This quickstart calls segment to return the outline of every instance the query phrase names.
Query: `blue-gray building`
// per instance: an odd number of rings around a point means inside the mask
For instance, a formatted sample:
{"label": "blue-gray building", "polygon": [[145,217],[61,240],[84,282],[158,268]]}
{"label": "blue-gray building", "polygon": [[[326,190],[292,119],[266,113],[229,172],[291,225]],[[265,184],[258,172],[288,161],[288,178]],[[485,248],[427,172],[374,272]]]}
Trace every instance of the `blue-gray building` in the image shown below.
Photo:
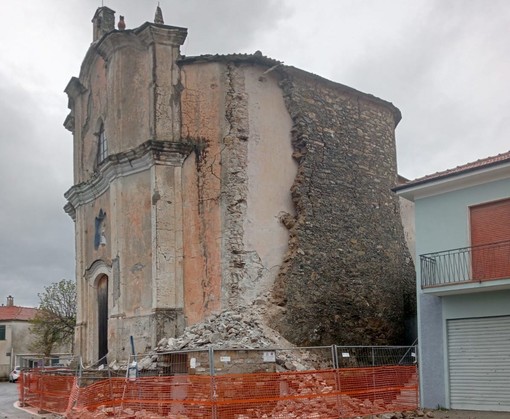
{"label": "blue-gray building", "polygon": [[456,409],[510,411],[510,151],[412,181],[395,188],[396,194],[415,203],[417,298],[421,406],[433,408],[442,407]]}

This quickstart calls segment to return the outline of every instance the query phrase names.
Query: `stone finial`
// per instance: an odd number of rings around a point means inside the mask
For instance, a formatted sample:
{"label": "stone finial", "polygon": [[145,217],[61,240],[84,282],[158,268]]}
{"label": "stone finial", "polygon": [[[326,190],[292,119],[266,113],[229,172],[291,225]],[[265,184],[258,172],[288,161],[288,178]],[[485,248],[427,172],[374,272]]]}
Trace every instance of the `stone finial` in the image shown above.
{"label": "stone finial", "polygon": [[121,30],[125,30],[126,26],[125,19],[124,21],[124,16],[120,15],[119,17],[119,21],[117,25],[118,29]]}
{"label": "stone finial", "polygon": [[155,24],[164,24],[164,21],[161,8],[160,7],[158,3],[155,14],[154,21]]}
{"label": "stone finial", "polygon": [[97,9],[92,20],[93,26],[93,41],[97,41],[99,39],[104,35],[109,32],[115,30],[115,11],[107,7],[104,6]]}

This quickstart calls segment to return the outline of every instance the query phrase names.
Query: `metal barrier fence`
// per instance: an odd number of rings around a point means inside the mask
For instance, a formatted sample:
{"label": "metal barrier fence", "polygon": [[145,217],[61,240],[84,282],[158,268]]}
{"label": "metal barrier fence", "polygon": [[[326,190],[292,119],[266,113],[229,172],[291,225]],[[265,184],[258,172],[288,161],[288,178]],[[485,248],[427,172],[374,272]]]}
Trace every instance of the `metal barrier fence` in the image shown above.
{"label": "metal barrier fence", "polygon": [[309,418],[334,419],[416,409],[418,404],[417,373],[414,347],[344,347],[333,346],[316,348],[196,350],[151,354],[133,359],[121,366],[102,365],[74,370],[55,369],[53,375],[42,368],[23,373],[20,382],[20,397],[24,403],[71,418],[125,417],[238,419],[259,418]]}
{"label": "metal barrier fence", "polygon": [[335,362],[336,368],[353,367],[360,367],[398,365],[411,365],[416,364],[417,360],[416,355],[416,346],[407,347],[403,346],[374,346],[370,347],[362,346],[335,346],[337,358]]}
{"label": "metal barrier fence", "polygon": [[21,369],[41,368],[46,367],[44,368],[55,367],[53,368],[62,367],[69,367],[70,365],[75,366],[77,361],[75,356],[71,354],[67,353],[60,353],[56,354],[52,354],[51,356],[47,357],[41,354],[16,354],[16,365],[19,365]]}

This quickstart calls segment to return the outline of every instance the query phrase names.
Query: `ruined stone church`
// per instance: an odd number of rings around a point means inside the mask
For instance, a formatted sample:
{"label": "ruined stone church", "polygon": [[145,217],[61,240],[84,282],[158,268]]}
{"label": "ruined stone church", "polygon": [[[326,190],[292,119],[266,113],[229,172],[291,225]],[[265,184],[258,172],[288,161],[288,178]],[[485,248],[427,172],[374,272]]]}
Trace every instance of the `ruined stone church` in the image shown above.
{"label": "ruined stone church", "polygon": [[72,132],[74,143],[74,184],[66,193],[66,211],[75,222],[77,290],[76,352],[90,363],[108,355],[108,359],[127,359],[132,335],[137,353],[153,349],[162,337],[178,336],[187,327],[223,310],[243,311],[254,305],[268,305],[266,323],[296,345],[402,343],[405,318],[413,312],[414,271],[401,224],[398,199],[390,190],[396,183],[395,128],[401,117],[399,110],[389,102],[266,57],[260,53],[185,57],[179,53],[188,29],[166,25],[159,10],[154,23],[145,23],[136,29],[115,28],[115,11],[101,6],[93,17],[93,40],[81,66],[79,77],[73,77],[66,88],[70,112],[63,125]]}

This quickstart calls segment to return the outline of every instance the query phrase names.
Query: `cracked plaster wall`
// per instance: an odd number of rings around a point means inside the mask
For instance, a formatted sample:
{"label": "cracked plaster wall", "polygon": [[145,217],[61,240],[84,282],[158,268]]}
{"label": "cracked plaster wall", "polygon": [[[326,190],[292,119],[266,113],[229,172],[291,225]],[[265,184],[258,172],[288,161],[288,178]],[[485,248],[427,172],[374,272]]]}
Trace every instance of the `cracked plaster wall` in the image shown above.
{"label": "cracked plaster wall", "polygon": [[182,122],[182,135],[185,139],[196,142],[198,146],[196,152],[188,156],[183,166],[183,211],[186,215],[183,220],[184,272],[184,308],[187,324],[193,324],[221,309],[221,287],[222,277],[221,266],[222,250],[221,245],[222,235],[221,212],[221,154],[223,147],[221,143],[226,123],[224,117],[225,77],[219,64],[211,63],[183,68],[181,72],[182,81],[184,88],[181,96]]}
{"label": "cracked plaster wall", "polygon": [[[129,352],[125,337],[134,334],[138,352],[152,347],[162,335],[176,336],[186,323],[197,323],[210,314],[229,308],[240,310],[272,289],[275,308],[269,322],[293,342],[301,344],[352,343],[391,343],[401,335],[406,294],[415,274],[405,248],[397,201],[390,189],[396,181],[394,130],[396,122],[395,109],[379,100],[290,67],[268,68],[268,61],[252,58],[174,64],[179,50],[174,46],[142,46],[135,34],[114,32],[102,41],[107,61],[89,49],[78,84],[70,98],[75,147],[75,184],[90,192],[97,168],[94,163],[97,140],[94,124],[100,119],[104,120],[112,167],[120,167],[121,155],[129,160],[143,158],[147,150],[138,146],[150,139],[176,142],[182,147],[178,153],[156,151],[157,168],[148,162],[142,172],[110,179],[108,188],[89,202],[76,208],[77,271],[79,280],[79,326],[77,347],[87,346],[87,359],[93,359],[95,342],[95,278],[81,278],[97,259],[103,261],[116,282],[110,289],[109,341],[120,359]],[[106,211],[107,247],[92,250],[93,222],[100,208]],[[171,65],[156,61],[160,57]]]}
{"label": "cracked plaster wall", "polygon": [[383,344],[404,342],[404,321],[414,313],[414,268],[406,246],[397,199],[391,190],[397,180],[394,129],[401,115],[392,104],[288,66],[266,73],[266,66],[226,59],[221,61],[194,62],[183,66],[183,132],[200,147],[188,164],[189,189],[196,191],[199,212],[188,217],[189,254],[193,256],[194,284],[186,273],[186,316],[197,321],[221,308],[242,309],[272,290],[269,323],[294,343],[315,345],[336,343]]}
{"label": "cracked plaster wall", "polygon": [[182,67],[183,87],[182,104],[183,136],[201,145],[199,153],[188,158],[185,170],[186,209],[190,209],[185,221],[185,310],[187,319],[193,323],[220,309],[245,307],[270,289],[288,248],[289,234],[278,219],[282,213],[294,213],[290,190],[297,171],[296,162],[292,160],[291,131],[292,122],[286,108],[277,78],[273,75],[263,76],[264,67],[240,66],[233,63],[202,63]]}
{"label": "cracked plaster wall", "polygon": [[291,139],[292,121],[285,105],[282,91],[278,85],[278,76],[273,73],[264,74],[265,69],[257,66],[244,66],[243,69],[249,114],[249,134],[247,154],[247,196],[246,215],[243,222],[246,274],[241,281],[242,298],[246,304],[267,293],[272,287],[288,249],[289,233],[281,221],[281,215],[294,216],[294,207],[290,191],[297,173],[297,163],[292,157],[292,148]]}

